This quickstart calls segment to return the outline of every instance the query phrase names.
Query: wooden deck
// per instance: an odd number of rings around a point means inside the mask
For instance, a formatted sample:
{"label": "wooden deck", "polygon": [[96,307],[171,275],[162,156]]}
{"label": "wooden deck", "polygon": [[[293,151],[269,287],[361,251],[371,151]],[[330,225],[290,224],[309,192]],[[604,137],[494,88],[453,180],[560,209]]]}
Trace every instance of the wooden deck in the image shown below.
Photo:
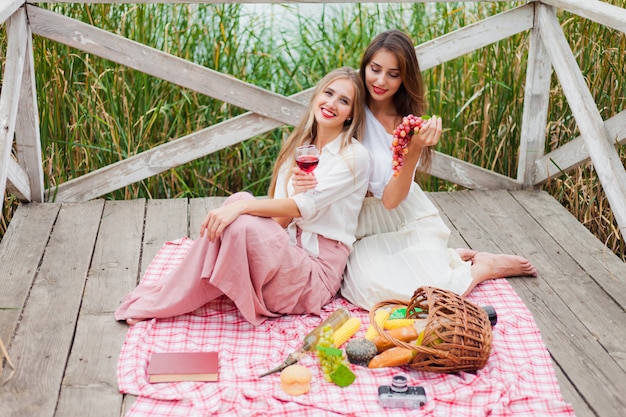
{"label": "wooden deck", "polygon": [[[122,396],[117,390],[116,373],[117,358],[128,328],[113,319],[112,313],[124,295],[132,289],[163,242],[187,235],[195,237],[199,222],[209,207],[220,204],[223,198],[111,201],[97,200],[82,203],[44,204],[33,203],[19,207],[0,246],[0,307],[13,309],[0,310],[0,336],[6,343],[17,369],[13,379],[0,388],[0,416],[121,416],[133,400]],[[547,193],[527,191],[463,191],[429,194],[445,215],[453,231],[451,246],[465,246],[480,250],[521,254],[531,259],[540,271],[538,279],[520,278],[510,280],[533,314],[551,354],[565,400],[573,404],[577,416],[623,416],[626,409],[626,266]]]}

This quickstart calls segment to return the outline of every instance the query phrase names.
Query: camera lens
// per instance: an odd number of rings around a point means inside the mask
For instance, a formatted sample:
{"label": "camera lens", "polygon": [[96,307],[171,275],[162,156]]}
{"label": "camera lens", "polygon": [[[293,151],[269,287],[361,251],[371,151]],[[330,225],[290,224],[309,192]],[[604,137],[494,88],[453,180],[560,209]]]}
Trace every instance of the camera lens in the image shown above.
{"label": "camera lens", "polygon": [[408,385],[407,378],[403,375],[396,375],[392,377],[391,391],[392,390],[395,392],[406,392],[408,389]]}

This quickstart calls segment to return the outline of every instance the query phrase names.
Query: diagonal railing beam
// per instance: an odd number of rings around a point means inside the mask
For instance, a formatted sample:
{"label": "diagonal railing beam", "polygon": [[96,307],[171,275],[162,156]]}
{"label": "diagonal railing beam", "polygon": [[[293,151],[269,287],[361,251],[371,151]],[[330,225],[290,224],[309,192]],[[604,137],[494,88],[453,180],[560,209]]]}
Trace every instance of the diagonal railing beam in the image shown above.
{"label": "diagonal railing beam", "polygon": [[11,16],[21,7],[25,4],[25,0],[3,0],[0,4],[0,24],[4,23],[7,19]]}
{"label": "diagonal railing beam", "polygon": [[423,71],[457,58],[494,43],[505,39],[532,28],[534,19],[534,4],[527,4],[495,15],[459,29],[424,43],[416,47],[416,52],[421,70]]}
{"label": "diagonal railing beam", "polygon": [[[283,125],[281,122],[252,113],[246,113],[143,152],[66,182],[53,189],[47,190],[47,199],[60,202],[71,201],[82,201],[94,198],[197,159],[201,157],[238,143],[246,139],[269,131]],[[309,94],[306,90],[291,97],[307,102]],[[304,107],[303,103],[298,103],[299,107]]]}
{"label": "diagonal railing beam", "polygon": [[626,9],[612,5],[600,0],[587,0],[583,1],[567,0],[540,0],[541,3],[561,9],[599,23],[605,26],[613,28],[626,33]]}
{"label": "diagonal railing beam", "polygon": [[[570,141],[561,145],[535,162],[535,185],[540,185],[546,182],[551,178],[555,176],[560,175],[590,161],[589,154],[586,147],[584,138],[581,135]],[[605,126],[609,133],[607,140],[612,147],[618,144],[626,144],[626,109],[616,115],[604,121]]]}
{"label": "diagonal railing beam", "polygon": [[537,23],[541,27],[542,39],[546,48],[550,48],[552,65],[557,75],[570,108],[573,114],[599,178],[623,236],[626,229],[626,173],[616,150],[609,142],[611,138],[586,83],[557,18],[553,7],[538,4]]}
{"label": "diagonal railing beam", "polygon": [[255,113],[271,118],[286,124],[295,124],[301,117],[299,104],[283,96],[264,89],[159,50],[139,43],[68,17],[27,4],[28,19],[33,33],[139,71],[183,87],[220,100]]}
{"label": "diagonal railing beam", "polygon": [[21,201],[33,201],[31,194],[30,184],[30,179],[27,173],[13,158],[8,158],[8,178],[6,188],[9,193],[14,195]]}

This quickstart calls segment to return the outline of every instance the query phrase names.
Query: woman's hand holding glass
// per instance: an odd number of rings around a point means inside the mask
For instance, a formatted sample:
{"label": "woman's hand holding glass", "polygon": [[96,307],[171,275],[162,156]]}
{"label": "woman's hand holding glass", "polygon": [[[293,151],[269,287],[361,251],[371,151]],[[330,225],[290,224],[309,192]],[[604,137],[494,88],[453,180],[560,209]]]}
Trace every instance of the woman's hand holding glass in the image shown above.
{"label": "woman's hand holding glass", "polygon": [[306,191],[310,189],[314,189],[317,185],[318,182],[314,173],[305,173],[299,168],[295,166],[292,170],[292,177],[291,179],[294,190],[294,194],[298,194]]}
{"label": "woman's hand holding glass", "polygon": [[313,172],[317,166],[319,161],[319,151],[315,145],[306,145],[296,148],[295,158],[297,167],[292,168],[292,179],[291,179],[295,194],[304,192],[310,189],[314,189],[317,185],[317,180],[315,175]]}

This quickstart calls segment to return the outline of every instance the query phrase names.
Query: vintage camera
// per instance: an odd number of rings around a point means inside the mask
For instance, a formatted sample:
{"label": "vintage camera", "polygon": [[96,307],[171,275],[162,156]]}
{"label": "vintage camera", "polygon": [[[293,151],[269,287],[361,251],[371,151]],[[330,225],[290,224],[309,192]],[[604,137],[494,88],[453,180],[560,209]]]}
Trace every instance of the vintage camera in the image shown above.
{"label": "vintage camera", "polygon": [[384,385],[378,387],[379,400],[382,407],[393,408],[419,408],[426,404],[426,396],[424,388],[420,386],[408,386],[407,378],[403,375],[393,375],[391,385]]}

